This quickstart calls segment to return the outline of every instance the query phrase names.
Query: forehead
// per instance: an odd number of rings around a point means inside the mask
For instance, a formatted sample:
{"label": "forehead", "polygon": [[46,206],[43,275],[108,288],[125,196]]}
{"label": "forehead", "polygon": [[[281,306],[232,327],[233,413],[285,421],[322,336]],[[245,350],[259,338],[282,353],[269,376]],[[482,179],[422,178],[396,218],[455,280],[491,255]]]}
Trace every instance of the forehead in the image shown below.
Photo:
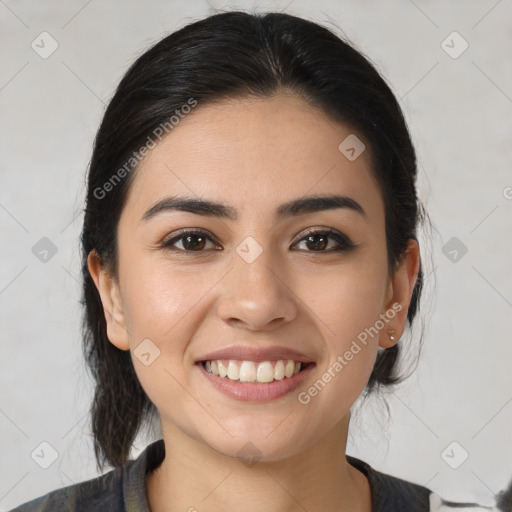
{"label": "forehead", "polygon": [[199,105],[173,128],[172,132],[154,147],[138,167],[129,191],[123,215],[138,221],[149,206],[168,195],[182,195],[212,198],[233,205],[243,217],[243,211],[274,209],[277,205],[292,199],[311,194],[338,193],[351,196],[377,210],[383,207],[378,187],[371,170],[371,160],[368,144],[358,158],[351,160],[339,149],[340,144],[355,137],[362,142],[363,137],[347,126],[332,120],[319,110],[293,94],[282,93],[270,98],[252,98],[230,99]]}

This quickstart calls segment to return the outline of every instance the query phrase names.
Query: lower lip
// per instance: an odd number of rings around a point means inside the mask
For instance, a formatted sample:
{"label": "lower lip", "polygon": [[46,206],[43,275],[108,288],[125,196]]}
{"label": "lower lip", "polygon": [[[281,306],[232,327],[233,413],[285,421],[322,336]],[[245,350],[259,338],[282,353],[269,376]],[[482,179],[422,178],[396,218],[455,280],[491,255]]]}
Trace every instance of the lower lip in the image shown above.
{"label": "lower lip", "polygon": [[305,369],[289,378],[285,377],[280,380],[275,380],[269,383],[251,383],[235,381],[231,380],[226,377],[221,377],[208,372],[201,363],[196,363],[201,372],[216,389],[229,397],[240,401],[253,402],[266,402],[278,399],[286,395],[291,392],[299,386],[309,374],[315,365],[310,363]]}

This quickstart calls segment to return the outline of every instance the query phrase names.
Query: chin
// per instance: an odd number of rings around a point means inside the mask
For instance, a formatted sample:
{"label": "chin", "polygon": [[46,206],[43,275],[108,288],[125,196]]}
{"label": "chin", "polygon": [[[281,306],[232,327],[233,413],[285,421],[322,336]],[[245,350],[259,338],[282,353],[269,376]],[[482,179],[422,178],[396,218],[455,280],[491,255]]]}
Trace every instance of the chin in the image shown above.
{"label": "chin", "polygon": [[262,429],[257,432],[240,433],[244,430],[238,430],[239,435],[231,437],[226,434],[223,438],[205,436],[202,442],[208,445],[211,449],[224,456],[238,459],[247,466],[251,466],[258,462],[277,462],[295,456],[305,449],[304,442],[304,436],[297,434],[297,437],[293,436],[288,429],[284,435],[283,432],[275,430],[273,434],[267,435],[275,429],[276,423],[274,422],[272,428]]}

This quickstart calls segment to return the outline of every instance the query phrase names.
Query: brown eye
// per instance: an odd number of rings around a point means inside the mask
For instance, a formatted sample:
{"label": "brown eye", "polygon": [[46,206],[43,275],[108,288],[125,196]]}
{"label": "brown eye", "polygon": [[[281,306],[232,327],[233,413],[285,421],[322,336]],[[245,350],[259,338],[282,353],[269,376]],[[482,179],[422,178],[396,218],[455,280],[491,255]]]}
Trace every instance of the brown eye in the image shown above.
{"label": "brown eye", "polygon": [[[305,252],[326,253],[352,249],[356,247],[348,237],[332,229],[328,230],[318,230],[310,232],[295,245],[302,243],[306,245]],[[166,241],[161,244],[163,248],[185,253],[204,252],[210,242],[212,249],[220,249],[220,246],[206,232],[199,230],[186,230]],[[181,247],[177,246],[181,242]],[[334,245],[331,244],[334,240]]]}
{"label": "brown eye", "polygon": [[328,245],[329,237],[323,234],[313,234],[309,235],[305,238],[307,248],[310,249],[323,251]]}
{"label": "brown eye", "polygon": [[[172,238],[162,244],[163,248],[174,249],[184,252],[204,252],[205,247],[209,241],[214,247],[217,247],[211,237],[202,231],[195,231],[188,230],[180,233],[179,235]],[[181,242],[182,246],[181,248],[174,245]]]}
{"label": "brown eye", "polygon": [[[333,252],[351,249],[355,247],[349,238],[342,234],[331,229],[329,230],[318,230],[310,232],[302,239],[297,243],[304,243],[306,246],[306,252]],[[327,251],[326,249],[329,245],[329,240],[335,241],[336,243],[333,248],[332,245]]]}

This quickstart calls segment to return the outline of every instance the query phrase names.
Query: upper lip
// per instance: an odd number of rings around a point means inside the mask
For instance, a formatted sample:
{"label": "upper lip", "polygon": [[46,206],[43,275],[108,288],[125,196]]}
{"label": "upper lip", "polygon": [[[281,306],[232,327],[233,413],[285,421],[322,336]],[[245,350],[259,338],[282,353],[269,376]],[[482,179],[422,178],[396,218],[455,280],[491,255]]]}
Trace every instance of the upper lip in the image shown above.
{"label": "upper lip", "polygon": [[213,360],[243,360],[259,362],[263,361],[292,360],[307,363],[314,362],[311,358],[295,350],[283,346],[261,347],[249,347],[240,345],[236,345],[220,349],[209,353],[197,360],[197,362]]}

